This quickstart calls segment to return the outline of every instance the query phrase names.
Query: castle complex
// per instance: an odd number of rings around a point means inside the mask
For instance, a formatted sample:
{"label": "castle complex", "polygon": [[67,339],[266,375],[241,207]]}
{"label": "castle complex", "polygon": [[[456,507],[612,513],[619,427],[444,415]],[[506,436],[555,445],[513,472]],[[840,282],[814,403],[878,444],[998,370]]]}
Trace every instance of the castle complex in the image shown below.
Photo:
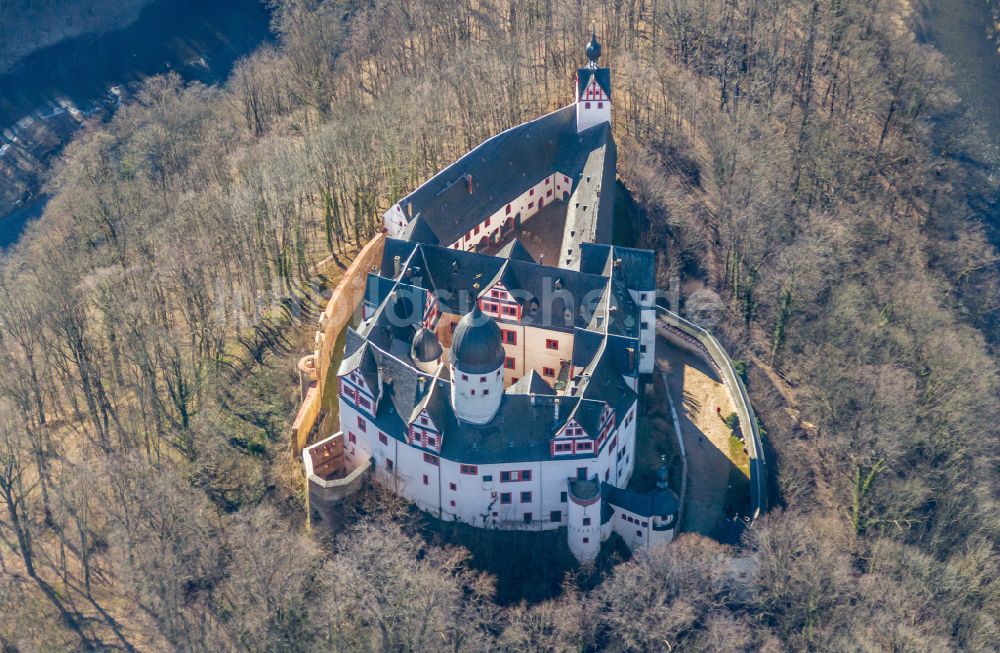
{"label": "castle complex", "polygon": [[[673,539],[679,505],[662,469],[655,491],[640,494],[626,489],[636,462],[636,426],[640,375],[652,373],[655,353],[655,253],[611,245],[616,175],[616,149],[610,126],[612,95],[610,70],[599,66],[600,46],[594,36],[587,47],[588,65],[578,70],[575,103],[488,139],[395,204],[383,215],[387,238],[380,262],[367,278],[360,325],[347,331],[343,361],[337,371],[341,441],[337,450],[347,469],[370,468],[374,480],[437,517],[485,528],[538,530],[566,528],[570,551],[581,561],[595,560],[602,542],[616,531],[630,548]],[[332,449],[316,446],[304,455],[310,473]]]}

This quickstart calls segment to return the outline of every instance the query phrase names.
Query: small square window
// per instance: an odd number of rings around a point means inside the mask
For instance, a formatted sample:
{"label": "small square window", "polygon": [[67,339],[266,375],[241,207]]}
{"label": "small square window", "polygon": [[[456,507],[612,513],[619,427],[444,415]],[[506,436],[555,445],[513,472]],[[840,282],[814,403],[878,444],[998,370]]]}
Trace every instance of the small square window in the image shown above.
{"label": "small square window", "polygon": [[567,496],[567,492],[564,491],[560,493],[560,502],[565,503],[566,503],[568,498]]}
{"label": "small square window", "polygon": [[428,475],[424,474],[425,475],[422,475],[423,484],[425,485],[429,485],[429,479]]}
{"label": "small square window", "polygon": [[353,432],[349,432],[348,437],[350,443],[356,443],[356,436]]}
{"label": "small square window", "polygon": [[379,435],[379,442],[384,445],[388,445],[386,434],[380,432]]}
{"label": "small square window", "polygon": [[637,530],[636,533],[638,537],[642,537],[643,536],[643,532],[641,530]]}
{"label": "small square window", "polygon": [[512,496],[511,493],[500,493],[500,504],[505,505],[511,504],[512,500]]}
{"label": "small square window", "polygon": [[506,357],[504,363],[505,368],[510,369],[515,369],[515,359],[512,357]]}
{"label": "small square window", "polygon": [[485,383],[486,381],[487,380],[485,376],[481,376],[480,379],[480,383]]}
{"label": "small square window", "polygon": [[366,421],[360,416],[358,416],[357,421],[357,425],[359,429],[363,432],[367,431],[366,430]]}
{"label": "small square window", "polygon": [[589,543],[589,538],[585,537],[584,537],[582,541],[585,544]]}
{"label": "small square window", "polygon": [[530,503],[532,500],[532,492],[528,491],[522,491],[520,494],[520,499],[521,503]]}
{"label": "small square window", "polygon": [[590,109],[591,107],[591,103],[589,102],[585,102],[585,107],[586,109]]}
{"label": "small square window", "polygon": [[543,367],[543,376],[550,377],[554,377],[555,375],[555,371],[553,368],[549,367]]}
{"label": "small square window", "polygon": [[523,520],[525,524],[530,524],[532,521],[532,513],[528,512],[523,514]]}
{"label": "small square window", "polygon": [[558,340],[552,339],[546,339],[546,349],[557,350],[559,349],[559,344]]}
{"label": "small square window", "polygon": [[590,526],[591,524],[591,518],[589,517],[584,517],[583,520],[583,526]]}
{"label": "small square window", "polygon": [[471,389],[470,392],[471,395],[474,396],[476,395],[476,391],[475,389]]}
{"label": "small square window", "polygon": [[461,380],[464,381],[468,381],[468,376],[464,374],[461,375]]}
{"label": "small square window", "polygon": [[457,491],[457,485],[454,483],[449,483],[449,489],[452,491]]}
{"label": "small square window", "polygon": [[[492,482],[493,480],[493,476],[491,475],[483,475],[483,482]],[[474,473],[476,472],[471,472]]]}
{"label": "small square window", "polygon": [[555,522],[561,522],[561,511],[555,510],[550,512],[550,521]]}
{"label": "small square window", "polygon": [[603,102],[598,102],[597,104],[597,108],[599,109],[603,108]]}
{"label": "small square window", "polygon": [[647,346],[643,344],[641,344],[640,347],[640,353],[646,353],[647,349]]}
{"label": "small square window", "polygon": [[451,507],[455,507],[456,505],[456,504],[455,500],[450,500],[450,502],[449,502]]}
{"label": "small square window", "polygon": [[490,393],[489,389],[484,389],[482,393],[483,395],[484,396],[490,395],[488,394]]}

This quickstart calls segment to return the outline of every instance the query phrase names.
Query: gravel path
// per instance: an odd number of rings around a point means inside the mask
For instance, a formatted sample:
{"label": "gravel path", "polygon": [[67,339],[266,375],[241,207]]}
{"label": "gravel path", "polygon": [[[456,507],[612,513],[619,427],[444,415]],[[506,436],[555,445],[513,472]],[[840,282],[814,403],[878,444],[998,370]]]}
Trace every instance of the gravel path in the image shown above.
{"label": "gravel path", "polygon": [[721,380],[713,369],[700,358],[662,338],[657,338],[657,367],[667,373],[670,390],[676,406],[688,459],[688,472],[689,480],[683,530],[716,537],[726,530],[726,494],[730,473],[734,466],[728,458],[729,431],[719,413],[724,416],[736,411]]}

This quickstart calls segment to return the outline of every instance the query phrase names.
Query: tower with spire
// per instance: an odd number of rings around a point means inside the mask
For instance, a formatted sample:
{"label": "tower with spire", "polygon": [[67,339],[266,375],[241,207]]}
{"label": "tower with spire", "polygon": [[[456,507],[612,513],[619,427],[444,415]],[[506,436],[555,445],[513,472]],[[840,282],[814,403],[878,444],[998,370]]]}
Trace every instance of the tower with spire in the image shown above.
{"label": "tower with spire", "polygon": [[591,127],[611,121],[611,89],[610,68],[600,67],[598,62],[602,49],[596,37],[596,25],[593,25],[591,39],[586,48],[588,63],[586,67],[578,69],[577,76],[576,110],[577,122],[577,132],[580,133]]}

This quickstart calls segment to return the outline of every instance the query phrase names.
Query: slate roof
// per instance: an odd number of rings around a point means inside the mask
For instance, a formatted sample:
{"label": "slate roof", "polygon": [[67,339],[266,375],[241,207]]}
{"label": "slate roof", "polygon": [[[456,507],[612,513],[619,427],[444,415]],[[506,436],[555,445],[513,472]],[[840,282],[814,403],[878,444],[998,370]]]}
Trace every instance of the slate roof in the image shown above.
{"label": "slate roof", "polygon": [[451,364],[457,369],[470,374],[481,374],[498,370],[503,365],[505,356],[500,329],[495,320],[483,314],[476,304],[471,311],[462,317],[453,333],[450,355]]}
{"label": "slate roof", "polygon": [[588,129],[583,133],[598,132],[608,135],[599,137],[603,144],[588,152],[575,188],[569,200],[559,259],[560,265],[579,269],[580,255],[579,250],[582,243],[610,243],[613,235],[614,203],[617,151],[614,141],[610,136],[611,125],[606,122]]}
{"label": "slate roof", "polygon": [[441,171],[401,200],[399,204],[404,213],[413,217],[406,230],[406,237],[423,242],[452,243],[545,177],[557,172],[568,175],[575,184],[593,150],[606,151],[609,143],[614,148],[610,128],[591,128],[578,135],[576,127],[576,108],[574,103],[539,118],[509,129],[487,140]]}
{"label": "slate roof", "polygon": [[556,394],[555,390],[532,368],[527,374],[508,387],[505,392],[508,394],[519,394],[552,395]]}
{"label": "slate roof", "polygon": [[[580,247],[581,255],[580,271],[600,275],[619,278],[628,289],[639,291],[655,291],[655,253],[650,250],[644,250],[597,243],[582,243]],[[621,263],[617,266],[613,265],[617,259]]]}
{"label": "slate roof", "polygon": [[610,99],[612,97],[610,68],[599,68],[593,69],[586,67],[577,69],[577,98],[581,97],[592,79],[596,79],[598,84]]}
{"label": "slate roof", "polygon": [[501,258],[513,259],[531,262],[536,262],[528,250],[523,245],[518,238],[514,238],[497,252],[495,256]]}
{"label": "slate roof", "polygon": [[630,295],[620,280],[575,270],[549,266],[512,258],[508,259],[444,247],[415,243],[388,238],[381,263],[381,278],[388,278],[394,273],[396,256],[400,257],[401,276],[410,287],[438,291],[440,310],[462,316],[471,310],[475,299],[483,294],[497,282],[502,282],[523,307],[522,323],[565,331],[582,328],[635,338],[639,336],[639,312]]}
{"label": "slate roof", "polygon": [[639,493],[616,487],[607,483],[602,483],[602,496],[605,502],[613,507],[618,507],[626,511],[646,517],[666,517],[676,515],[678,511],[678,496],[670,489],[659,489],[646,493]]}

